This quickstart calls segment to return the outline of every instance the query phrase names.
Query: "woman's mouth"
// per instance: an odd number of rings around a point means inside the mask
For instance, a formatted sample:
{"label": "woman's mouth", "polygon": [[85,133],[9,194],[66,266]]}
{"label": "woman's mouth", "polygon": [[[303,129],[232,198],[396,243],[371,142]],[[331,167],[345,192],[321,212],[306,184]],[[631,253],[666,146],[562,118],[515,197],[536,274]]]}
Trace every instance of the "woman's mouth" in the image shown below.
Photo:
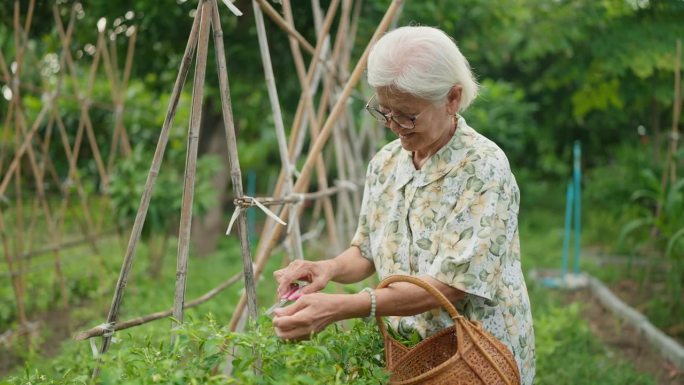
{"label": "woman's mouth", "polygon": [[414,135],[416,133],[410,132],[409,133],[401,134],[399,134],[399,137],[402,139],[407,139]]}

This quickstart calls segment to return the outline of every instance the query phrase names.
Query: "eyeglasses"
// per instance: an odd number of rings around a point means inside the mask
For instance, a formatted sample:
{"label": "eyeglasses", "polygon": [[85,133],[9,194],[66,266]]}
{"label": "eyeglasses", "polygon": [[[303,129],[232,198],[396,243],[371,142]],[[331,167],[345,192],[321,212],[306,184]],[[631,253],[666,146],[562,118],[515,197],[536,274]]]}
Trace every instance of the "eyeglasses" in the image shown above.
{"label": "eyeglasses", "polygon": [[364,108],[370,113],[370,115],[378,121],[384,124],[389,124],[391,120],[403,129],[412,130],[415,128],[415,122],[418,117],[424,110],[418,114],[413,116],[401,114],[397,114],[393,112],[385,113],[379,109],[379,105],[376,99],[376,95],[373,95]]}

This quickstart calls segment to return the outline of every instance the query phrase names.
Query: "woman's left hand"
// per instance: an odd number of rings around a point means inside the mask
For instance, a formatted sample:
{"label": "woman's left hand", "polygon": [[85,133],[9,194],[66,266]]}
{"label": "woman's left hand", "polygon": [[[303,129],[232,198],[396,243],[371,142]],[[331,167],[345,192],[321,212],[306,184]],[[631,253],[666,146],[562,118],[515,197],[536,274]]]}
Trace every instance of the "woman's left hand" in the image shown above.
{"label": "woman's left hand", "polygon": [[291,305],[283,308],[276,309],[274,313],[273,325],[275,329],[276,335],[283,339],[290,340],[297,340],[308,339],[314,333],[321,331],[328,325],[339,319],[340,303],[340,295],[321,293],[312,293],[304,295]]}

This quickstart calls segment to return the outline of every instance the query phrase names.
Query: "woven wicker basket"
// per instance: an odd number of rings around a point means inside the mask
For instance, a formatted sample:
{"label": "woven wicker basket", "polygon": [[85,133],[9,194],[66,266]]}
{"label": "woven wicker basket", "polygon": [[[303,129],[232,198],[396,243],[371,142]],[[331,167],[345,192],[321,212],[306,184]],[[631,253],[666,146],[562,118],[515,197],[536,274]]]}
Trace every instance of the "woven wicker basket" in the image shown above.
{"label": "woven wicker basket", "polygon": [[384,338],[386,366],[391,375],[389,384],[396,385],[420,384],[443,385],[520,385],[520,376],[518,367],[512,353],[505,345],[483,329],[479,323],[468,320],[459,314],[451,302],[438,290],[428,283],[418,278],[401,275],[393,275],[382,281],[377,288],[383,288],[395,282],[409,282],[421,287],[437,298],[440,303],[449,313],[454,321],[453,325],[427,338],[412,348],[407,348],[388,334],[382,318],[376,317],[381,332]]}

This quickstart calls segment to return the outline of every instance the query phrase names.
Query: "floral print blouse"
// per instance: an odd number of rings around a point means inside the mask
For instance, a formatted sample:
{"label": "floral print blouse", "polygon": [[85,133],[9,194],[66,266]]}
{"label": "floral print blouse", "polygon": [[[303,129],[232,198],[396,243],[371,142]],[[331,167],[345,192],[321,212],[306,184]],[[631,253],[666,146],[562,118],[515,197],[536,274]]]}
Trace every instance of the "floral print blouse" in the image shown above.
{"label": "floral print blouse", "polygon": [[[359,248],[363,256],[373,262],[380,279],[395,274],[418,276],[426,274],[467,294],[455,304],[460,313],[472,320],[480,321],[483,327],[508,346],[513,352],[519,367],[523,384],[532,384],[535,372],[534,336],[529,299],[521,267],[517,216],[519,208],[519,190],[505,154],[498,146],[468,126],[463,118],[459,118],[454,136],[417,171],[413,165],[411,152],[404,150],[398,140],[389,143],[376,154],[369,164],[358,228],[351,244]],[[423,338],[453,324],[447,312],[441,308],[410,317],[389,317],[390,326],[398,333],[408,338],[416,332]]]}

